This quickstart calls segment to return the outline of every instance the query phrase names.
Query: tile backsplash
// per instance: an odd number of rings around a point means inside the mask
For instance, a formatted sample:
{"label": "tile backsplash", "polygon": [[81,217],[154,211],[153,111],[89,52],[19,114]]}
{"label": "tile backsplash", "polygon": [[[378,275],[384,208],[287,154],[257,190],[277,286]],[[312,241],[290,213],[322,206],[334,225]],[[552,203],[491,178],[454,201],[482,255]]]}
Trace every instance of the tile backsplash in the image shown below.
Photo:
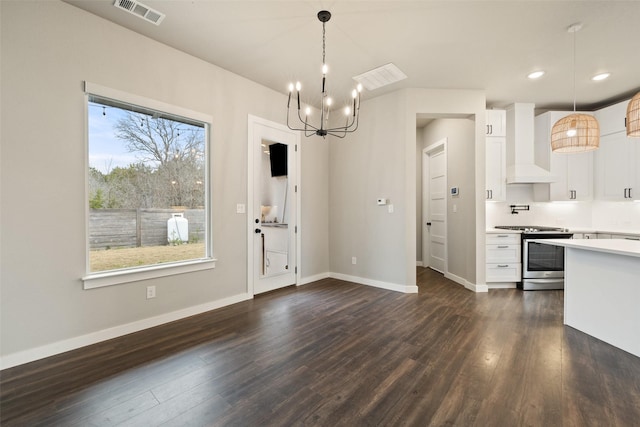
{"label": "tile backsplash", "polygon": [[[519,185],[508,185],[507,190],[507,202],[486,202],[486,224],[488,228],[498,225],[530,225],[553,226],[574,229],[590,229],[607,231],[640,232],[640,202],[611,202],[601,201],[579,202],[533,202],[533,190],[531,185],[523,184]],[[522,204],[531,206],[529,211],[521,211],[517,214],[511,214],[510,204]]]}

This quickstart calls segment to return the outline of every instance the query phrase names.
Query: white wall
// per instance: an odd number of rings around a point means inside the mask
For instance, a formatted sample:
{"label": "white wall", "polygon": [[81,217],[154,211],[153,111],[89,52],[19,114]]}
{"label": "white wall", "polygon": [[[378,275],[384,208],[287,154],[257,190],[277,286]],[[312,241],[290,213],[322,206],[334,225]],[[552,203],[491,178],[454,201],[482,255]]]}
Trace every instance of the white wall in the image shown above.
{"label": "white wall", "polygon": [[[363,102],[360,111],[360,123],[358,131],[342,139],[331,139],[330,144],[330,266],[332,272],[359,278],[369,279],[400,286],[415,284],[415,276],[410,284],[405,265],[408,256],[405,246],[406,211],[405,176],[406,151],[405,134],[400,125],[405,122],[404,97],[400,91]],[[387,198],[394,207],[394,213],[389,213],[387,206],[377,206],[376,198]],[[415,151],[415,136],[412,145],[412,158]],[[357,257],[357,265],[352,265],[352,257]],[[415,233],[410,243],[415,247]],[[415,275],[415,257],[412,257],[413,265]],[[415,114],[412,124],[415,130]]]}
{"label": "white wall", "polygon": [[475,128],[475,121],[470,119],[438,119],[429,124],[424,130],[424,147],[428,146],[447,137],[447,175],[448,189],[455,186],[459,188],[459,196],[453,197],[447,193],[447,199],[448,207],[447,211],[448,267],[448,272],[458,277],[470,279],[466,257],[458,255],[467,249],[463,244],[469,237],[474,235],[473,222],[469,220],[474,217],[475,207],[474,174],[474,157],[467,154],[473,151],[475,144],[474,136]]}
{"label": "white wall", "polygon": [[[247,203],[247,115],[251,114],[282,123],[286,96],[58,1],[5,2],[0,3],[2,47],[1,208],[1,356],[29,358],[37,348],[41,356],[56,347],[57,343],[83,343],[82,337],[98,337],[102,332],[195,307],[247,297],[246,215],[235,214],[236,203]],[[85,101],[82,82],[87,81],[212,115],[212,222],[216,262],[216,269],[83,291],[81,278],[85,273],[85,157]],[[301,175],[302,207],[302,277],[329,272],[328,245],[328,215],[327,148],[316,142],[303,143]],[[151,283],[157,286],[157,299],[145,300],[145,287]]]}
{"label": "white wall", "polygon": [[[416,285],[416,223],[417,179],[416,118],[418,114],[431,114],[443,117],[477,117],[472,137],[450,155],[449,161],[458,169],[452,173],[458,185],[468,191],[463,208],[450,224],[464,231],[463,238],[453,231],[449,249],[450,253],[455,253],[460,267],[460,278],[471,284],[484,283],[484,268],[476,268],[476,252],[480,263],[484,264],[484,250],[476,251],[476,245],[484,246],[485,215],[484,198],[484,123],[485,97],[482,91],[411,89],[381,96],[362,103],[360,130],[343,140],[332,140],[330,154],[330,264],[331,272],[409,287]],[[375,205],[378,197],[388,198],[394,206],[394,213],[388,213],[387,208]],[[351,256],[357,256],[357,265],[351,264]]]}

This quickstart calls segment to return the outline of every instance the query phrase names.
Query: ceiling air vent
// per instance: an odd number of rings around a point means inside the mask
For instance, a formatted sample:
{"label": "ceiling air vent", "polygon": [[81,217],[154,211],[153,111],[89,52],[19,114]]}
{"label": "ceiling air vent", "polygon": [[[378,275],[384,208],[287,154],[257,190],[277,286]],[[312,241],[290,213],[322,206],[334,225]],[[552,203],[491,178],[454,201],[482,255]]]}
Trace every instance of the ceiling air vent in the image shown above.
{"label": "ceiling air vent", "polygon": [[159,25],[165,17],[165,14],[159,12],[145,5],[134,0],[115,0],[114,6],[130,13],[156,25]]}
{"label": "ceiling air vent", "polygon": [[407,78],[407,75],[403,72],[392,62],[354,77],[352,78],[361,84],[369,91],[394,83]]}

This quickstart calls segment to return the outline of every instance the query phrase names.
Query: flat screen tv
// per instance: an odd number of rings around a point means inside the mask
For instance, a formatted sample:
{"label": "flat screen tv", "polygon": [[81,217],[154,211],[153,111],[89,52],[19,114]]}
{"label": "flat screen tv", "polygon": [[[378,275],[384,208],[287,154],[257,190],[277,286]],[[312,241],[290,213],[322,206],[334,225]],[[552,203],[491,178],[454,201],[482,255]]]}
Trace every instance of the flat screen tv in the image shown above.
{"label": "flat screen tv", "polygon": [[276,143],[269,146],[270,157],[271,175],[272,177],[283,176],[287,176],[288,172],[287,165],[288,158],[287,157],[287,145],[280,143]]}

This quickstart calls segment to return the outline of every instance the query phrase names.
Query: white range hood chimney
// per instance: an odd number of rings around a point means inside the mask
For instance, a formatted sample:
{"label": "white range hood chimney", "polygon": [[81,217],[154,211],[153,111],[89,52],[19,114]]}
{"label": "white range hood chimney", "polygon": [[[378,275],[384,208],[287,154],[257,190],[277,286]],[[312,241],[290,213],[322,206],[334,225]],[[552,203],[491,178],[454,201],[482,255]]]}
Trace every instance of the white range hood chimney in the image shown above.
{"label": "white range hood chimney", "polygon": [[506,121],[507,125],[506,140],[506,144],[507,184],[528,183],[548,183],[557,181],[557,177],[552,175],[549,171],[535,164],[534,151],[534,109],[535,105],[531,103],[515,103],[507,107],[506,112]]}

